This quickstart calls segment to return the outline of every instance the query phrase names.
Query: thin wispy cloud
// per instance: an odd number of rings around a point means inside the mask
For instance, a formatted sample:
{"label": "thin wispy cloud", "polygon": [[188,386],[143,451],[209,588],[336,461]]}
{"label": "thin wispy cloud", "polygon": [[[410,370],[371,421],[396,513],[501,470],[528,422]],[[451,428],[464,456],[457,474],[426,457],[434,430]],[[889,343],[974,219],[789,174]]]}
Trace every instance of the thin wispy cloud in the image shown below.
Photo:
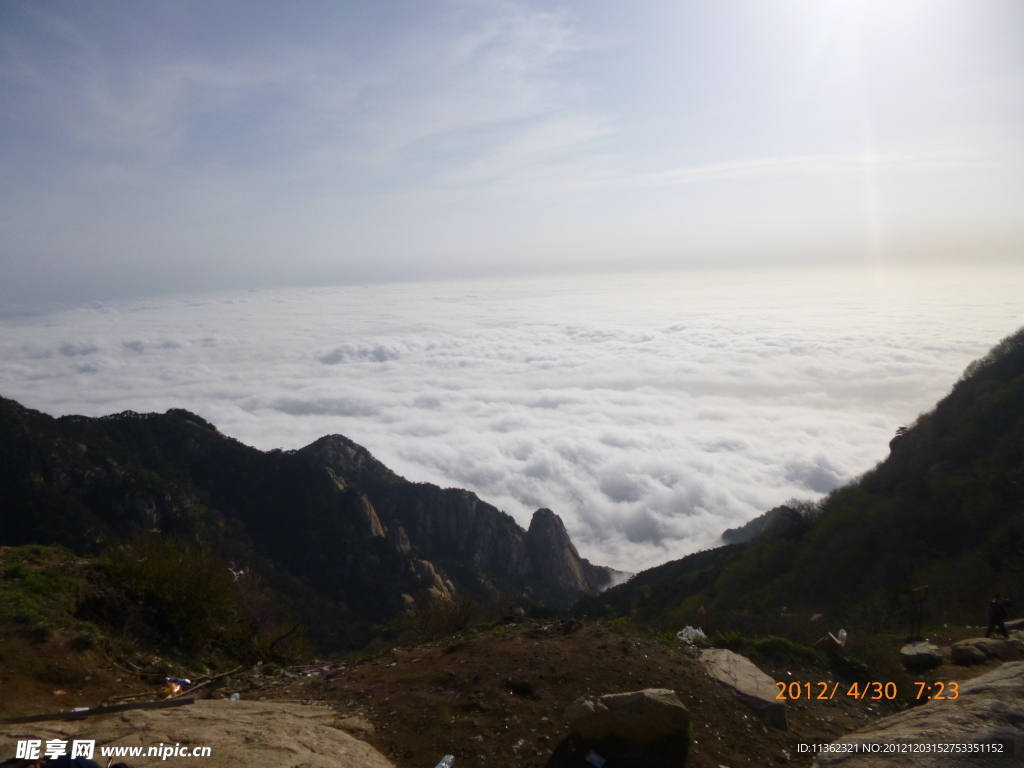
{"label": "thin wispy cloud", "polygon": [[891,153],[876,155],[833,155],[772,157],[660,171],[636,177],[625,182],[637,186],[668,186],[718,180],[793,175],[863,174],[868,167],[877,171],[907,169],[926,170],[975,169],[997,166],[996,160],[966,153],[933,152],[908,154]]}
{"label": "thin wispy cloud", "polygon": [[[245,141],[257,140],[263,155],[246,158],[251,163],[272,165],[284,155],[295,161],[312,155],[317,161],[382,164],[422,153],[425,144],[442,153],[450,143],[460,150],[475,143],[504,145],[501,127],[537,132],[536,121],[553,114],[560,123],[571,106],[570,93],[559,82],[555,69],[559,61],[587,44],[563,14],[531,12],[509,5],[504,13],[488,17],[454,37],[398,32],[390,45],[372,51],[333,50],[280,43],[255,55],[175,58],[152,56],[129,68],[119,67],[95,39],[47,12],[33,14],[62,42],[56,55],[52,45],[37,46],[5,35],[3,77],[36,94],[37,103],[70,140],[108,159],[114,155],[130,166],[139,160],[177,165],[216,149],[229,149],[209,126],[221,120]],[[496,131],[489,143],[473,132]],[[211,154],[207,161],[217,166],[226,159]],[[291,141],[282,144],[280,131]]]}

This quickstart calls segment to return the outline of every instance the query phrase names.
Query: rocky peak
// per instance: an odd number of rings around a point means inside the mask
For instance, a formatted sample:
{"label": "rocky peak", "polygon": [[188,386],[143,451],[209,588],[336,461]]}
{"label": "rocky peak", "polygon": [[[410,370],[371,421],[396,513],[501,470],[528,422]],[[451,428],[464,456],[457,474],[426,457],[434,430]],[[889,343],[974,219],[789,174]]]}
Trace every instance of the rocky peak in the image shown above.
{"label": "rocky peak", "polygon": [[549,509],[543,508],[535,511],[526,535],[526,542],[531,564],[536,576],[561,590],[569,592],[582,593],[589,591],[581,559],[566,530],[559,516]]}
{"label": "rocky peak", "polygon": [[366,449],[341,435],[326,435],[298,452],[313,456],[337,478],[366,494],[381,521],[388,520],[387,539],[395,551],[403,555],[412,549],[452,577],[459,590],[485,600],[490,589],[518,589],[550,605],[566,606],[582,595],[596,593],[623,575],[602,566],[595,566],[580,557],[559,517],[548,508],[536,511],[529,531],[524,531],[513,518],[468,491],[410,482],[388,469]]}

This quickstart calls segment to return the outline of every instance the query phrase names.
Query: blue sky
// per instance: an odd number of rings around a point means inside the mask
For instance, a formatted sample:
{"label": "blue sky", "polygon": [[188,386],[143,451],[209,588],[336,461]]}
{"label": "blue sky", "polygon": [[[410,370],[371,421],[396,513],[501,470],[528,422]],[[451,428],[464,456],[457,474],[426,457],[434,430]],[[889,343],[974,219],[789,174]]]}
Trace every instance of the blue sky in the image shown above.
{"label": "blue sky", "polygon": [[992,0],[729,0],[715,3],[315,2],[13,2],[0,5],[0,249],[0,300],[8,304],[127,297],[165,292],[660,267],[1019,262],[1024,239],[1024,5]]}

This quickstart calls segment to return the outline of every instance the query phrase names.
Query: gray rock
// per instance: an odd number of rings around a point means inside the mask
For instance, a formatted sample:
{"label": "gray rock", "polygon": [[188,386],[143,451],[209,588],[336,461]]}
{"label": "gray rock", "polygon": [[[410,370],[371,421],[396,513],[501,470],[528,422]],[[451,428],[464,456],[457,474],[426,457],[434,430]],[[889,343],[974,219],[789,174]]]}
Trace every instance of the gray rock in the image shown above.
{"label": "gray rock", "polygon": [[411,543],[404,528],[397,519],[393,519],[388,526],[386,536],[387,541],[399,554],[408,554],[411,550]]}
{"label": "gray rock", "polygon": [[[1014,637],[1009,639],[997,638],[982,638],[965,639],[953,645],[950,653],[956,663],[967,664],[979,663],[988,659],[996,659],[1007,661],[1021,659],[1024,655],[1024,641]],[[971,648],[975,650],[967,650]]]}
{"label": "gray rock", "polygon": [[1000,739],[1012,742],[1015,758],[921,754],[897,755],[836,753],[817,757],[813,765],[817,768],[890,768],[963,768],[978,766],[1020,766],[1020,756],[1024,755],[1024,661],[1004,664],[988,673],[960,684],[958,699],[935,700],[878,721],[870,728],[842,737],[836,744],[975,743]]}
{"label": "gray rock", "polygon": [[[209,768],[301,768],[394,768],[393,764],[373,747],[340,729],[336,712],[328,708],[271,702],[207,700],[192,705],[160,710],[138,710],[80,721],[38,723],[30,727],[34,739],[93,739],[103,746],[148,746],[160,744],[210,747],[210,755],[201,759],[178,759],[165,762],[159,757],[132,757],[130,763],[137,768],[193,763]],[[0,726],[0,737],[24,738],[25,726]]]}
{"label": "gray rock", "polygon": [[1005,661],[1020,660],[1024,654],[1024,643],[1015,638],[1006,639],[993,637],[991,638],[980,638],[973,642],[975,646],[981,648],[989,657]]}
{"label": "gray rock", "polygon": [[903,665],[909,670],[923,670],[935,668],[943,663],[943,655],[939,647],[927,641],[916,641],[903,646],[900,652]]}
{"label": "gray rock", "polygon": [[546,507],[535,511],[525,538],[528,552],[535,574],[544,581],[556,585],[558,589],[576,593],[585,593],[589,590],[583,569],[582,560],[570,539],[559,516]]}
{"label": "gray rock", "polygon": [[584,740],[597,742],[612,738],[619,738],[636,745],[644,745],[666,737],[687,733],[689,724],[689,713],[674,691],[666,689],[647,689],[628,693],[608,694],[598,697],[583,696],[579,698],[567,707],[565,714],[572,734]]}
{"label": "gray rock", "polygon": [[[365,530],[373,537],[386,535],[380,520],[398,521],[410,546],[425,560],[448,564],[457,561],[468,567],[448,574],[462,590],[489,581],[532,593],[550,606],[567,607],[583,595],[594,594],[629,575],[582,559],[569,538],[559,517],[549,509],[537,510],[526,532],[508,515],[463,489],[442,489],[429,483],[412,483],[400,477],[376,460],[366,449],[339,435],[330,435],[300,449],[300,453],[314,457],[329,470],[339,486],[365,489],[370,503],[359,510]],[[397,530],[390,542],[400,552],[405,546]]]}
{"label": "gray rock", "polygon": [[966,666],[982,663],[988,660],[988,656],[979,648],[971,644],[957,643],[951,647],[951,657],[954,663]]}
{"label": "gray rock", "polygon": [[788,729],[787,711],[785,702],[777,699],[778,690],[773,679],[756,667],[749,659],[730,651],[722,649],[712,649],[701,652],[701,661],[710,676],[732,689],[737,698],[757,712],[767,723],[784,730]]}

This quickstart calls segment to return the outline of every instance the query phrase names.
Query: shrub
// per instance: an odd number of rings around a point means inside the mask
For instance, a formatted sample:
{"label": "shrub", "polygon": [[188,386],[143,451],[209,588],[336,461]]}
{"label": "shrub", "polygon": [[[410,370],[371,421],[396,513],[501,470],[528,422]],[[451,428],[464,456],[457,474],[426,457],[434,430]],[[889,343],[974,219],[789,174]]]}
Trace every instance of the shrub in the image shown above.
{"label": "shrub", "polygon": [[207,547],[188,544],[174,538],[146,537],[114,549],[103,559],[101,566],[117,589],[126,593],[129,605],[121,607],[120,616],[110,617],[110,605],[104,606],[108,619],[120,619],[127,634],[169,643],[174,650],[193,656],[217,650],[247,661],[272,657],[282,652],[281,642],[290,637],[292,649],[305,645],[297,626],[281,621],[271,601],[251,576],[236,577],[225,562]]}
{"label": "shrub", "polygon": [[827,660],[824,654],[816,650],[783,637],[770,636],[765,638],[753,641],[744,650],[744,654],[752,659],[768,663],[783,664],[794,667],[813,667],[822,668],[827,667]]}
{"label": "shrub", "polygon": [[414,643],[435,641],[461,632],[485,621],[487,613],[483,607],[469,597],[458,595],[453,599],[444,598],[431,601],[422,595],[420,602],[410,611],[394,620],[389,627],[390,632],[398,634],[403,642]]}

